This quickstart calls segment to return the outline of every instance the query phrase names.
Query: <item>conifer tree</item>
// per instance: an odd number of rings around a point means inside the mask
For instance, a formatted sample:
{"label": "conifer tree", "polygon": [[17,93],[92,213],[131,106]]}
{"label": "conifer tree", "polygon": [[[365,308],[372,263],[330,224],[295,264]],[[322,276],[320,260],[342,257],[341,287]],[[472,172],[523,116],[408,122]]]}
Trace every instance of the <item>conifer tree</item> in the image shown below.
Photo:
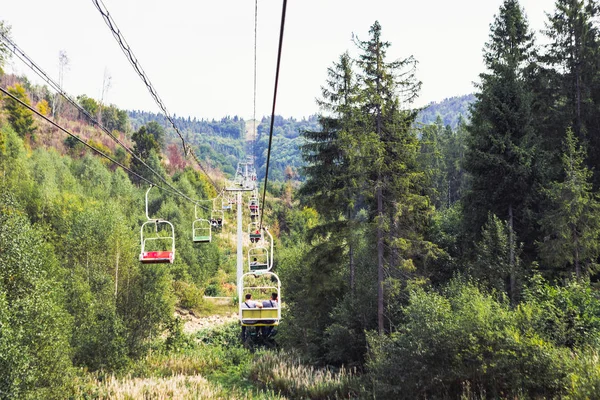
{"label": "conifer tree", "polygon": [[447,191],[447,202],[446,207],[449,207],[461,198],[465,184],[465,172],[463,167],[466,147],[467,126],[465,121],[462,116],[459,116],[458,125],[454,131],[447,125],[445,129],[443,144],[443,158],[445,161],[445,168],[446,182],[448,186]]}
{"label": "conifer tree", "polygon": [[[559,143],[567,127],[571,127],[576,137],[583,143],[589,143],[589,165],[598,171],[600,166],[600,117],[597,110],[600,105],[600,65],[598,61],[600,54],[600,40],[598,28],[594,23],[600,16],[600,10],[596,1],[584,0],[556,0],[554,13],[549,15],[546,34],[552,42],[547,46],[548,51],[543,60],[551,70],[547,91],[552,92],[550,107],[555,111],[549,121],[555,151],[559,149]],[[600,177],[595,177],[596,186],[600,183]]]}
{"label": "conifer tree", "polygon": [[434,251],[433,246],[423,239],[422,232],[431,211],[428,198],[422,194],[424,175],[419,171],[417,158],[419,143],[412,125],[417,115],[417,111],[401,108],[409,104],[417,97],[421,84],[415,77],[416,61],[413,57],[391,62],[386,61],[386,53],[391,44],[382,40],[380,24],[376,20],[369,32],[370,38],[365,41],[355,40],[361,53],[357,62],[361,70],[361,84],[360,101],[365,120],[364,131],[374,133],[370,147],[368,170],[371,188],[374,198],[373,211],[377,241],[377,289],[378,327],[381,335],[384,331],[384,288],[386,271],[390,282],[398,277],[404,277],[415,268],[415,260],[426,259]]}
{"label": "conifer tree", "polygon": [[445,131],[441,117],[438,115],[435,124],[430,124],[423,127],[421,131],[420,148],[421,155],[419,159],[422,168],[426,173],[428,184],[428,194],[432,201],[434,206],[439,209],[447,205],[449,185],[447,181],[446,166],[447,159],[444,157]]}
{"label": "conifer tree", "polygon": [[543,241],[539,243],[540,255],[545,264],[560,271],[568,272],[568,267],[579,279],[584,272],[593,272],[593,268],[597,259],[600,255],[600,198],[592,191],[591,178],[593,173],[584,165],[585,150],[580,146],[572,130],[568,128],[563,144],[562,164],[564,176],[562,181],[552,182],[544,192],[550,201],[551,207],[545,214],[540,222],[545,235]]}
{"label": "conifer tree", "polygon": [[[469,191],[465,198],[465,206],[467,229],[478,237],[490,213],[508,222],[510,234],[516,233],[524,237],[528,228],[527,214],[533,186],[534,151],[535,137],[532,123],[531,102],[526,79],[526,70],[533,53],[533,40],[521,7],[517,0],[505,0],[491,27],[490,37],[484,48],[484,56],[487,72],[480,74],[481,81],[476,101],[472,109],[472,119],[469,127],[468,148],[465,157],[465,168],[471,175]],[[515,248],[510,255],[511,272],[510,295],[513,300],[516,294],[516,269]],[[509,243],[517,243],[513,238],[509,238]]]}
{"label": "conifer tree", "polygon": [[303,157],[308,164],[304,169],[307,180],[300,190],[300,194],[305,197],[307,203],[317,210],[325,218],[325,224],[314,231],[323,234],[334,231],[333,239],[339,246],[348,247],[350,286],[353,291],[355,274],[354,257],[354,249],[355,211],[357,204],[357,173],[361,169],[353,167],[351,153],[357,149],[348,143],[349,137],[355,137],[357,114],[356,103],[358,89],[355,75],[352,68],[353,61],[346,51],[328,70],[327,86],[322,87],[322,98],[317,101],[323,112],[319,117],[320,131],[304,131],[303,136],[309,141],[302,147]]}

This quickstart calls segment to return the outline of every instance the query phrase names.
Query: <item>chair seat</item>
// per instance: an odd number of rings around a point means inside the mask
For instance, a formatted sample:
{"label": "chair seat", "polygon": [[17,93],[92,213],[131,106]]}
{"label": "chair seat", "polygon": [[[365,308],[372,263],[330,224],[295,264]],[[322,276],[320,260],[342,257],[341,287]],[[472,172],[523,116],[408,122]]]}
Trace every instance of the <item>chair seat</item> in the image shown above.
{"label": "chair seat", "polygon": [[174,259],[174,252],[170,251],[152,251],[146,252],[141,253],[139,258],[140,262],[145,263],[173,263]]}
{"label": "chair seat", "polygon": [[252,264],[250,265],[250,269],[251,271],[264,270],[268,269],[268,264],[264,263],[258,263],[256,264]]}
{"label": "chair seat", "polygon": [[253,308],[251,309],[242,309],[242,325],[247,326],[275,326],[279,324],[278,313],[278,308]]}

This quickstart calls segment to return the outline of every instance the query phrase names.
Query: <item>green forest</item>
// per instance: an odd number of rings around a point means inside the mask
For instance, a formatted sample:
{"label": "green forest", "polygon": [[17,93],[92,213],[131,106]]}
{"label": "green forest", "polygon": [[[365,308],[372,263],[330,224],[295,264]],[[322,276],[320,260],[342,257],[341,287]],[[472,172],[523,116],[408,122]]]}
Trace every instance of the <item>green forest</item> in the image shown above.
{"label": "green forest", "polygon": [[[542,46],[528,24],[525,11],[517,0],[504,0],[491,23],[475,95],[448,99],[427,115],[413,104],[419,95],[418,60],[409,55],[392,61],[387,54],[394,41],[376,20],[365,38],[353,36],[352,49],[333,57],[317,103],[319,114],[300,120],[275,117],[269,182],[260,212],[274,239],[274,270],[281,280],[281,323],[276,329],[276,346],[249,346],[240,339],[236,282],[234,211],[223,211],[225,223],[209,244],[192,242],[192,225],[200,201],[202,214],[228,204],[220,189],[228,186],[238,162],[254,155],[262,194],[269,141],[270,116],[260,121],[255,142],[246,140],[247,121],[235,116],[212,121],[175,117],[203,168],[182,152],[179,139],[159,114],[123,110],[80,94],[73,105],[47,88],[0,70],[0,399],[129,399],[133,398],[342,399],[597,399],[600,389],[600,4],[591,0],[557,0],[547,17]],[[140,230],[147,214],[174,223],[176,254],[173,264],[140,264]],[[189,332],[185,327],[187,316],[230,318]],[[0,66],[10,60],[10,48],[0,41]],[[147,191],[149,180],[169,189]],[[10,20],[0,23],[3,34],[10,35]],[[86,113],[96,118],[108,131],[89,121]],[[32,110],[64,128],[52,126]],[[244,208],[244,223],[252,221]]]}

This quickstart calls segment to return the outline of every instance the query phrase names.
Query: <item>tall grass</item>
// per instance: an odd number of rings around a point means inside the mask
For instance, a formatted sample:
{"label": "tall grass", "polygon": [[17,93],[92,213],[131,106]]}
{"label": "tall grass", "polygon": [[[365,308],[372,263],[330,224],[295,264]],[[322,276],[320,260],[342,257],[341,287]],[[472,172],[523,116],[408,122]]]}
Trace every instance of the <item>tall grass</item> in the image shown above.
{"label": "tall grass", "polygon": [[141,399],[154,399],[158,400],[167,399],[181,400],[194,399],[222,399],[231,398],[229,393],[223,390],[220,386],[209,383],[206,379],[198,375],[189,376],[178,374],[170,377],[158,378],[135,378],[129,377],[119,378],[112,376],[103,377],[100,375],[95,377],[89,376],[86,381],[77,386],[73,397],[77,399],[95,399],[99,400],[108,399],[120,400]]}
{"label": "tall grass", "polygon": [[250,369],[251,379],[259,383],[263,386],[276,392],[294,399],[345,399],[357,397],[359,392],[359,381],[354,371],[350,371],[343,368],[336,372],[326,369],[321,369],[305,365],[296,357],[284,352],[275,353],[271,352],[265,352],[255,359]]}

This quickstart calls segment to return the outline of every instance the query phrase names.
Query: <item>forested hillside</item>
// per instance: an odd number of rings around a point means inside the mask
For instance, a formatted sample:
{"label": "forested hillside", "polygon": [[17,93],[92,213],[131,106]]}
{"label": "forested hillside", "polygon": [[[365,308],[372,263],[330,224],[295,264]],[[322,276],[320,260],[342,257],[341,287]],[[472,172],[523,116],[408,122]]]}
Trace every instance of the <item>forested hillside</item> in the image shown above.
{"label": "forested hillside", "polygon": [[434,124],[439,117],[444,125],[449,125],[452,129],[456,129],[460,123],[461,118],[466,122],[468,122],[470,118],[470,111],[469,107],[473,104],[476,99],[475,95],[469,94],[470,95],[459,96],[448,98],[438,102],[434,102],[429,104],[420,111],[415,121],[425,124]]}
{"label": "forested hillside", "polygon": [[[600,292],[598,288],[600,247],[600,8],[592,1],[557,0],[548,17],[544,40],[537,42],[518,0],[504,0],[491,24],[475,95],[449,99],[431,108],[431,119],[412,106],[419,94],[418,60],[408,54],[391,61],[389,52],[402,38],[387,38],[385,27],[375,20],[364,40],[354,39],[354,50],[333,56],[318,104],[320,113],[303,120],[275,118],[269,184],[259,214],[273,236],[274,270],[281,281],[280,302],[281,322],[272,332],[249,323],[250,340],[242,340],[237,322],[185,332],[181,317],[243,312],[236,281],[236,231],[229,212],[230,194],[221,192],[234,165],[254,151],[259,178],[265,174],[270,119],[261,119],[255,143],[244,139],[246,123],[237,117],[212,122],[176,118],[207,170],[184,157],[178,141],[159,116],[137,111],[132,114],[82,95],[73,104],[20,76],[1,74],[0,151],[0,398],[92,398],[405,399],[595,399],[600,389]],[[176,250],[173,264],[140,263],[145,222],[159,224],[154,218],[173,222]],[[192,222],[200,216],[212,220],[212,211],[220,211],[225,222],[208,243],[192,242]],[[249,238],[255,229],[243,198],[243,264],[251,265]],[[203,295],[220,296],[233,305],[217,306]],[[8,47],[0,45],[0,64],[9,55]],[[98,118],[106,130],[89,121],[86,113]],[[169,237],[152,229],[157,238]]]}
{"label": "forested hillside", "polygon": [[[246,122],[235,115],[233,118],[225,117],[218,121],[198,120],[194,118],[175,117],[174,120],[179,129],[185,132],[187,139],[196,146],[202,159],[208,160],[212,165],[231,176],[235,173],[237,161],[245,157],[244,140],[250,140],[245,136]],[[301,179],[300,170],[303,163],[299,149],[303,142],[301,132],[308,129],[313,131],[317,126],[317,118],[315,114],[307,119],[297,120],[293,117],[286,119],[280,116],[276,116],[274,124],[272,152],[271,177],[274,181],[283,181],[287,179]],[[249,151],[253,150],[259,166],[264,166],[258,169],[258,177],[263,179],[269,137],[270,117],[263,117],[257,126],[257,134],[256,143]],[[139,111],[130,111],[129,115],[133,129],[137,129],[144,124],[154,121],[164,126],[169,126],[163,115]],[[173,129],[167,128],[167,141],[175,143],[178,139]]]}

